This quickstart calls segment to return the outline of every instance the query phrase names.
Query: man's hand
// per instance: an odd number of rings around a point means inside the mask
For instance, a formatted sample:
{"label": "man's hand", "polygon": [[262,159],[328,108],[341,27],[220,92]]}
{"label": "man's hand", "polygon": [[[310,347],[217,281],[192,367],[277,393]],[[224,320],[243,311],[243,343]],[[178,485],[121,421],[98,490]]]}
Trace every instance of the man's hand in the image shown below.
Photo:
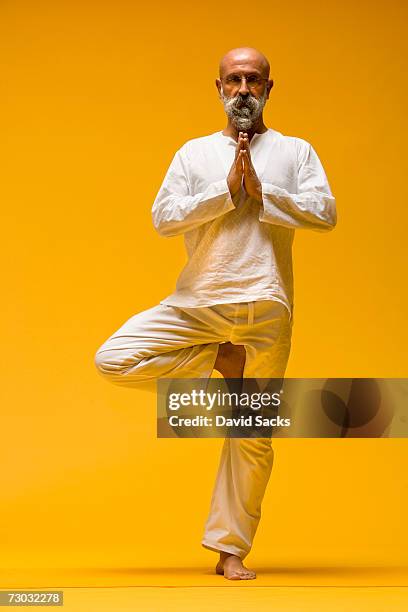
{"label": "man's hand", "polygon": [[243,145],[243,151],[242,155],[243,159],[243,172],[244,184],[245,190],[249,196],[253,197],[256,201],[262,202],[262,187],[257,175],[254,167],[252,163],[248,138],[246,132],[243,135],[244,140]]}
{"label": "man's hand", "polygon": [[228,187],[232,198],[238,193],[241,188],[244,171],[243,165],[244,143],[244,139],[240,131],[235,153],[235,157],[228,175],[227,180]]}
{"label": "man's hand", "polygon": [[248,135],[244,132],[239,132],[238,142],[235,153],[235,158],[230,170],[227,180],[228,185],[232,198],[240,189],[243,181],[245,189],[248,195],[261,202],[262,202],[262,188],[251,159]]}

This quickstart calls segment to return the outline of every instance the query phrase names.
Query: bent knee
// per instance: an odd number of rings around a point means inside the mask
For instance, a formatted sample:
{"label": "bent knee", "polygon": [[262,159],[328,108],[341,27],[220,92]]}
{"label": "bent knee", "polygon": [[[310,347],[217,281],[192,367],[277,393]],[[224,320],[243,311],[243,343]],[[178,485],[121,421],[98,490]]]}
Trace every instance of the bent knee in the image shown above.
{"label": "bent knee", "polygon": [[135,363],[135,359],[131,362],[127,357],[127,359],[118,351],[114,349],[98,349],[94,357],[94,362],[97,369],[102,375],[110,377],[123,376]]}
{"label": "bent knee", "polygon": [[102,347],[95,353],[94,360],[95,366],[100,374],[110,382],[123,386],[137,386],[140,388],[147,386],[151,391],[152,381],[152,374],[144,356],[139,352],[129,354],[129,352],[117,348],[107,349]]}

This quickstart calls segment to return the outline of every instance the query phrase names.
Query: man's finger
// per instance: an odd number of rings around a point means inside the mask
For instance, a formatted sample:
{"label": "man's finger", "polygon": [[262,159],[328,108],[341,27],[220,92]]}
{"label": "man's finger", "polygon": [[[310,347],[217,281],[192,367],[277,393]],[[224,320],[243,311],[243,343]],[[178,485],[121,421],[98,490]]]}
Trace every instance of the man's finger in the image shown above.
{"label": "man's finger", "polygon": [[241,131],[239,137],[238,142],[239,150],[241,150],[245,148],[245,141],[244,136],[242,132]]}
{"label": "man's finger", "polygon": [[245,173],[248,173],[250,170],[250,160],[248,156],[248,152],[245,148],[242,152],[243,165],[243,169]]}
{"label": "man's finger", "polygon": [[245,137],[244,140],[245,149],[246,149],[248,156],[249,160],[251,158],[250,147],[249,141],[248,137]]}
{"label": "man's finger", "polygon": [[242,149],[239,153],[238,157],[237,162],[238,169],[240,173],[243,173],[244,169],[244,160],[245,150]]}
{"label": "man's finger", "polygon": [[245,132],[242,133],[243,144],[243,148],[245,148],[248,152],[249,150],[249,141],[248,134]]}
{"label": "man's finger", "polygon": [[235,159],[237,159],[240,151],[243,147],[243,143],[242,132],[239,132],[238,139],[235,151]]}

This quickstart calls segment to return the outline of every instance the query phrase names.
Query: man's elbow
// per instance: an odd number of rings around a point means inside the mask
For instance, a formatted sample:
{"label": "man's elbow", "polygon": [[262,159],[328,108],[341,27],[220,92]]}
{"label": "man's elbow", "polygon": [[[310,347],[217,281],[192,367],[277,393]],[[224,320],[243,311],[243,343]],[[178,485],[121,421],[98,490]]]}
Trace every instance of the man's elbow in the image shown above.
{"label": "man's elbow", "polygon": [[337,214],[336,203],[334,199],[333,199],[330,205],[328,212],[327,222],[328,228],[327,226],[327,231],[331,231],[332,230],[336,227],[337,223]]}
{"label": "man's elbow", "polygon": [[177,231],[174,227],[172,223],[166,222],[157,218],[153,215],[152,219],[154,228],[158,234],[162,237],[171,237],[177,235]]}
{"label": "man's elbow", "polygon": [[322,231],[327,232],[331,231],[336,227],[337,223],[337,219],[336,215],[333,215],[328,218],[325,221],[324,225],[321,227]]}
{"label": "man's elbow", "polygon": [[326,232],[332,231],[336,227],[337,223],[337,215],[336,206],[334,198],[329,201],[329,203],[325,210],[324,215],[321,216],[321,223],[315,228],[319,231]]}
{"label": "man's elbow", "polygon": [[159,224],[153,224],[156,231],[161,237],[171,237],[177,234],[173,231],[172,230],[168,225]]}
{"label": "man's elbow", "polygon": [[164,222],[163,216],[159,214],[154,205],[151,212],[152,223],[154,228],[159,235],[163,237],[169,237],[169,224]]}

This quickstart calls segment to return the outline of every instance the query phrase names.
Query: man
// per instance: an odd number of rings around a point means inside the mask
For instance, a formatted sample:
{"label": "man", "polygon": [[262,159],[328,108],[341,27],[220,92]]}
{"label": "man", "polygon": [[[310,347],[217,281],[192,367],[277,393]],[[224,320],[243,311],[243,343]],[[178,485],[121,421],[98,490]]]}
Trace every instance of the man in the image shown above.
{"label": "man", "polygon": [[[95,361],[100,372],[116,384],[141,386],[160,377],[208,378],[214,368],[227,378],[262,378],[283,377],[290,352],[293,315],[292,244],[296,228],[329,231],[336,225],[336,207],[324,170],[313,147],[303,139],[286,136],[264,125],[263,109],[273,86],[268,60],[256,49],[244,47],[231,50],[221,59],[216,85],[227,116],[227,126],[223,131],[188,141],[176,153],[153,205],[152,214],[155,228],[163,237],[184,234],[188,261],[177,282],[176,291],[156,306],[131,317],[97,351]],[[243,560],[250,551],[261,513],[261,504],[272,467],[274,455],[270,438],[227,438],[224,443],[202,545],[220,554],[216,572],[234,580],[256,578],[255,572],[243,566]]]}

